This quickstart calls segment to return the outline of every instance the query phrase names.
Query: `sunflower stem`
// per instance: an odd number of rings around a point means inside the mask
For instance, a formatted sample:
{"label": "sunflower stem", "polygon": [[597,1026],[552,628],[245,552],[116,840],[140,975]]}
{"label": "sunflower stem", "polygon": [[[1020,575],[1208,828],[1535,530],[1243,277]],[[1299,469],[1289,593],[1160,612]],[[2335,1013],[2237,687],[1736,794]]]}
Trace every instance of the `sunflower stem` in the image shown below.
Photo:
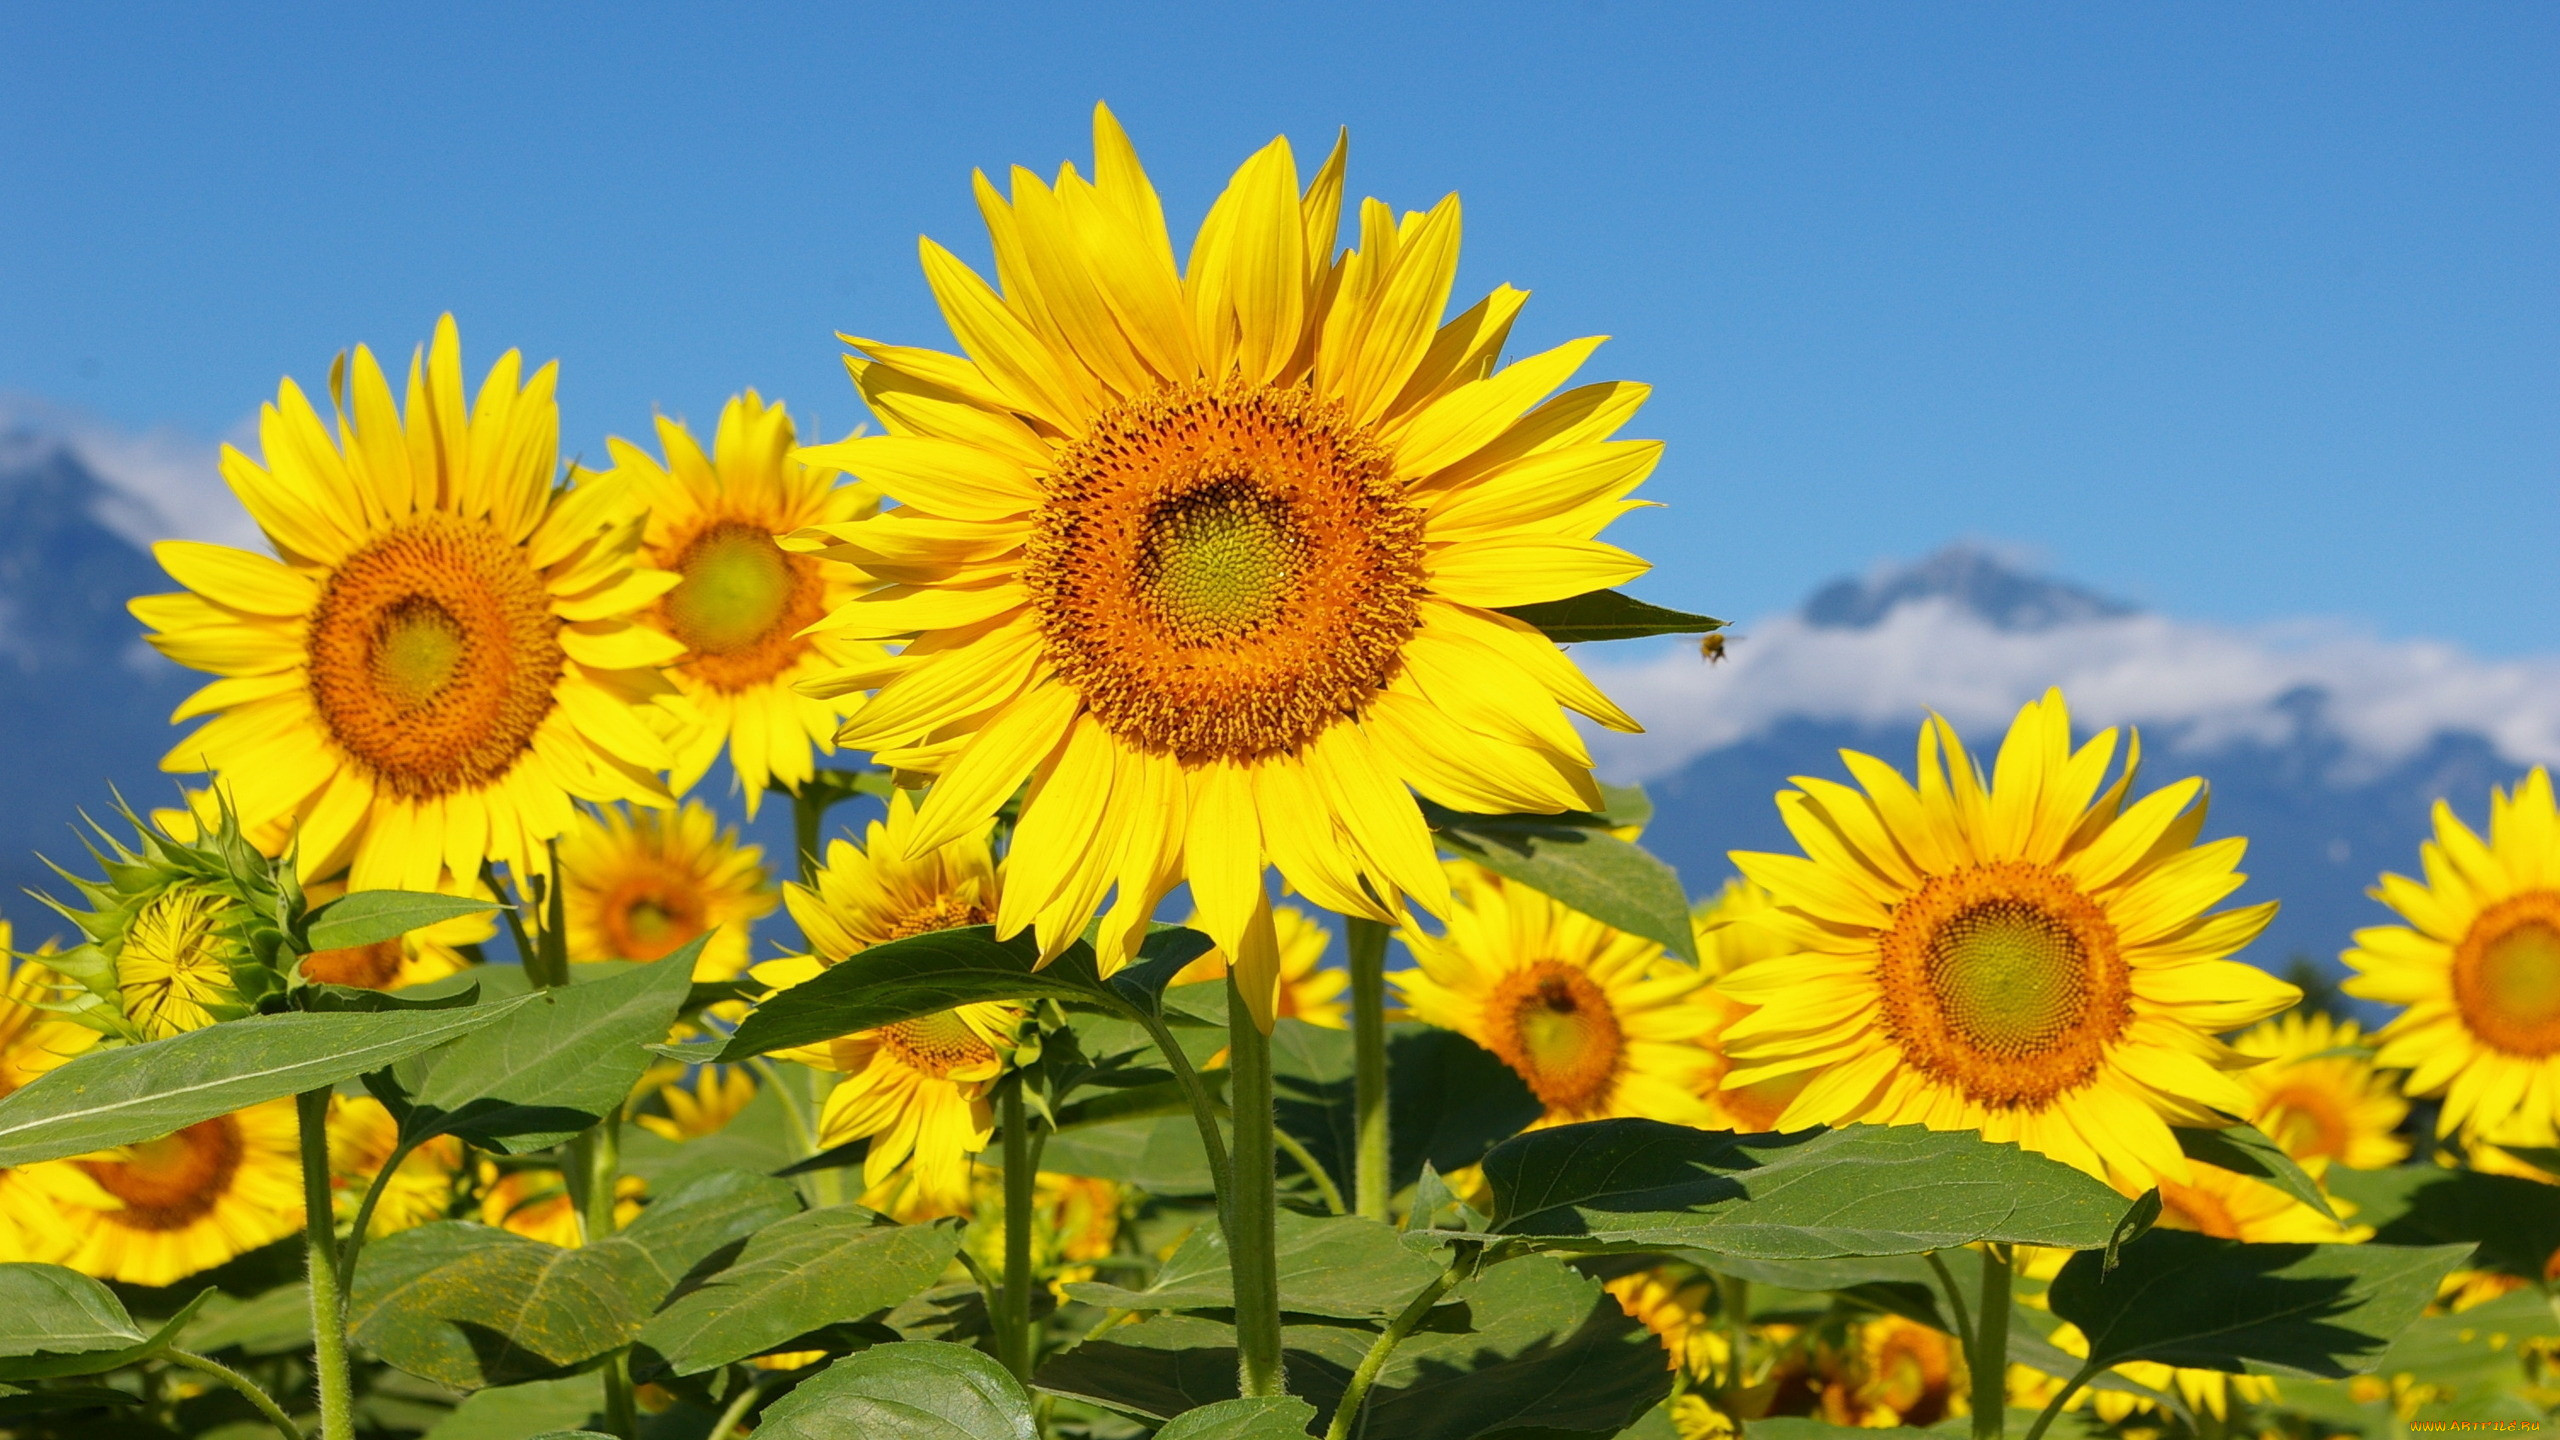
{"label": "sunflower stem", "polygon": [[[593,1244],[613,1235],[618,1230],[619,1130],[623,1110],[618,1106],[596,1125],[571,1141],[567,1174],[576,1178],[584,1243]],[[627,1349],[615,1353],[603,1368],[605,1430],[609,1434],[631,1440],[637,1435],[636,1407]]]}
{"label": "sunflower stem", "polygon": [[761,1388],[750,1371],[744,1379],[738,1379],[736,1373],[745,1367],[732,1366],[733,1378],[739,1387],[704,1440],[729,1440],[761,1394]]}
{"label": "sunflower stem", "polygon": [[799,882],[804,886],[813,885],[819,864],[820,836],[832,789],[815,783],[806,783],[792,793],[795,852]]}
{"label": "sunflower stem", "polygon": [[1448,1292],[1474,1272],[1482,1252],[1478,1243],[1458,1242],[1452,1260],[1439,1277],[1415,1296],[1391,1321],[1366,1352],[1347,1385],[1328,1426],[1325,1440],[1348,1440],[1358,1432],[1367,1394],[1397,1346]]}
{"label": "sunflower stem", "polygon": [[2051,1423],[2061,1412],[2068,1400],[2103,1368],[2085,1364],[2083,1369],[2068,1381],[2052,1398],[2034,1420],[2025,1436],[2025,1440],[2040,1440]]}
{"label": "sunflower stem", "polygon": [[1731,1388],[1738,1391],[1748,1385],[1749,1282],[1743,1278],[1720,1273],[1715,1276],[1724,1305],[1729,1333]]}
{"label": "sunflower stem", "polygon": [[1275,1128],[1274,1139],[1279,1149],[1301,1168],[1317,1191],[1329,1214],[1338,1216],[1348,1213],[1340,1191],[1334,1180],[1301,1141],[1285,1130]]}
{"label": "sunflower stem", "polygon": [[1939,1254],[1933,1250],[1923,1254],[1939,1281],[1947,1298],[1960,1347],[1970,1369],[1975,1363],[1976,1338],[1968,1307],[1958,1283]]}
{"label": "sunflower stem", "polygon": [[1190,1063],[1161,1016],[1143,1007],[1129,1010],[1147,1030],[1189,1101],[1208,1161],[1222,1226],[1233,1227],[1229,1209],[1233,1186],[1233,1173],[1220,1123],[1217,1101]]}
{"label": "sunflower stem", "polygon": [[1000,1120],[1003,1147],[1004,1249],[1000,1295],[1001,1309],[996,1326],[999,1355],[1017,1379],[1028,1384],[1033,1362],[1030,1321],[1031,1239],[1035,1163],[1021,1078],[1018,1073],[1001,1087]]}
{"label": "sunflower stem", "polygon": [[207,1357],[173,1347],[163,1352],[163,1357],[175,1364],[200,1372],[222,1382],[239,1393],[273,1425],[291,1440],[304,1440],[303,1433],[268,1393],[247,1376]]}
{"label": "sunflower stem", "polygon": [[332,1091],[325,1086],[296,1096],[304,1187],[308,1273],[314,1336],[314,1372],[320,1403],[322,1440],[354,1440],[352,1378],[345,1326],[345,1292],[340,1285],[326,1125]]}
{"label": "sunflower stem", "polygon": [[1364,917],[1346,916],[1354,1051],[1354,1113],[1355,1125],[1354,1210],[1360,1217],[1389,1221],[1392,1190],[1385,1019],[1384,966],[1388,934],[1385,924]]}
{"label": "sunflower stem", "polygon": [[1285,1394],[1276,1256],[1277,1176],[1270,1038],[1261,1029],[1231,971],[1228,986],[1230,1054],[1229,1102],[1233,1125],[1232,1196],[1226,1208],[1238,1354],[1240,1395],[1248,1398]]}
{"label": "sunflower stem", "polygon": [[361,1200],[338,1260],[339,1285],[342,1292],[351,1291],[355,1269],[374,1214],[390,1180],[416,1147],[412,1143],[402,1141],[396,1143],[378,1169]]}
{"label": "sunflower stem", "polygon": [[2006,1247],[1986,1241],[1982,1247],[1980,1310],[1976,1323],[1976,1344],[1971,1358],[1973,1429],[1974,1440],[2001,1440],[2005,1430],[2006,1402],[2007,1335],[2011,1303],[2011,1257]]}

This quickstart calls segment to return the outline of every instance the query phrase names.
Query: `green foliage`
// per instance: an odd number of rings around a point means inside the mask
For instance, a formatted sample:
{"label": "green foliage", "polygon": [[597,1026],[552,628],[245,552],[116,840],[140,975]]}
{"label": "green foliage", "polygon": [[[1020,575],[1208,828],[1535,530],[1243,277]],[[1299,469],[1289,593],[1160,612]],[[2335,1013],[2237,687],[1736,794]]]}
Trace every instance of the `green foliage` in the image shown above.
{"label": "green foliage", "polygon": [[544,1378],[585,1365],[628,1343],[639,1322],[616,1253],[593,1247],[566,1249],[473,1222],[442,1221],[401,1232],[365,1247],[349,1307],[350,1332],[367,1351],[414,1375],[464,1390]]}
{"label": "green foliage", "polygon": [[2358,1205],[2357,1222],[2375,1226],[2375,1242],[2388,1245],[2476,1244],[2479,1248],[2471,1264],[2539,1282],[2552,1255],[2560,1250],[2560,1188],[2517,1177],[2413,1165],[2369,1172],[2333,1171],[2329,1179],[2341,1197]]}
{"label": "green foliage", "polygon": [[[1399,1190],[1418,1181],[1425,1163],[1444,1173],[1479,1163],[1492,1146],[1524,1129],[1544,1108],[1511,1068],[1461,1034],[1413,1023],[1389,1026],[1390,1189]],[[1354,1146],[1354,1086],[1352,1041],[1348,1032],[1282,1019],[1273,1036],[1277,1123],[1300,1141],[1340,1184],[1348,1186]]]}
{"label": "green foliage", "polygon": [[[1447,1259],[1431,1250],[1409,1243],[1388,1225],[1351,1216],[1309,1216],[1283,1210],[1278,1221],[1278,1263],[1283,1313],[1325,1317],[1385,1319],[1439,1274]],[[1095,1281],[1068,1285],[1070,1296],[1103,1307],[1144,1311],[1231,1309],[1234,1303],[1226,1241],[1219,1229],[1205,1226],[1195,1231],[1158,1270],[1152,1283],[1138,1291]]]}
{"label": "green foliage", "polygon": [[2251,1125],[2234,1125],[2222,1128],[2172,1127],[2186,1157],[2256,1179],[2277,1189],[2334,1221],[2340,1218],[2319,1183],[2269,1137]]}
{"label": "green foliage", "polygon": [[947,1344],[908,1342],[876,1347],[838,1361],[765,1411],[755,1431],[760,1440],[1038,1440],[1030,1397],[1000,1365],[977,1351]]}
{"label": "green foliage", "polygon": [[1537,627],[1554,643],[1565,644],[1638,638],[1674,634],[1705,634],[1725,628],[1725,621],[1653,605],[1615,590],[1598,590],[1560,600],[1503,608],[1503,612]]}
{"label": "green foliage", "polygon": [[385,941],[434,924],[496,909],[495,901],[427,892],[375,890],[351,893],[311,910],[305,921],[305,949],[319,951],[363,946]]}
{"label": "green foliage", "polygon": [[857,1320],[908,1299],[933,1283],[958,1249],[959,1235],[955,1222],[901,1227],[856,1206],[836,1206],[792,1216],[753,1233],[727,1264],[700,1266],[638,1333],[640,1343],[657,1353],[675,1374],[692,1374],[788,1346],[787,1342],[832,1324]]}
{"label": "green foliage", "polygon": [[161,1136],[268,1100],[327,1087],[429,1051],[505,1019],[541,999],[531,996],[470,1009],[372,1014],[278,1014],[222,1023],[147,1044],[93,1049],[0,1100],[0,1168],[80,1154]]}
{"label": "green foliage", "polygon": [[1867,1125],[1780,1135],[1734,1135],[1631,1118],[1536,1130],[1494,1148],[1483,1169],[1495,1198],[1490,1234],[1559,1250],[1692,1249],[1719,1255],[1798,1260],[1924,1252],[1989,1240],[2077,1249],[2105,1245],[2127,1205],[2110,1187],[2069,1166],[1971,1133]]}
{"label": "green foliage", "polygon": [[1183,1413],[1157,1432],[1155,1440],[1302,1440],[1316,1415],[1314,1407],[1301,1399],[1283,1397],[1226,1400]]}
{"label": "green foliage", "polygon": [[689,991],[693,963],[707,934],[654,963],[623,967],[602,979],[534,993],[511,1008],[501,1023],[487,1025],[447,1048],[368,1078],[368,1085],[399,1120],[404,1145],[449,1133],[502,1153],[521,1154],[552,1147],[583,1131],[624,1102],[652,1058],[646,1047],[664,1039]]}
{"label": "green foliage", "polygon": [[2123,1247],[2116,1270],[2103,1274],[2102,1256],[2083,1252],[2068,1262],[2049,1290],[2053,1312],[2079,1326],[2098,1366],[2143,1359],[2190,1368],[2331,1377],[2371,1373],[2395,1337],[2416,1318],[2443,1276],[2469,1257],[2471,1246],[2247,1244],[2180,1231],[2156,1230]]}
{"label": "green foliage", "polygon": [[1621,930],[1662,944],[1668,951],[1695,963],[1698,959],[1687,895],[1676,872],[1644,850],[1607,832],[1616,821],[1594,814],[1480,816],[1450,811],[1424,801],[1424,814],[1440,844],[1451,852]]}
{"label": "green foliage", "polygon": [[49,1264],[0,1263],[0,1357],[77,1353],[125,1348],[146,1339],[119,1300],[100,1282],[75,1271]]}
{"label": "green foliage", "polygon": [[1033,998],[1093,1002],[1116,998],[1096,975],[1091,948],[1078,941],[1046,969],[1036,969],[1037,945],[1028,930],[1006,942],[995,941],[991,925],[922,934],[870,948],[761,1003],[715,1057],[727,1063],[943,1011],[966,1003]]}

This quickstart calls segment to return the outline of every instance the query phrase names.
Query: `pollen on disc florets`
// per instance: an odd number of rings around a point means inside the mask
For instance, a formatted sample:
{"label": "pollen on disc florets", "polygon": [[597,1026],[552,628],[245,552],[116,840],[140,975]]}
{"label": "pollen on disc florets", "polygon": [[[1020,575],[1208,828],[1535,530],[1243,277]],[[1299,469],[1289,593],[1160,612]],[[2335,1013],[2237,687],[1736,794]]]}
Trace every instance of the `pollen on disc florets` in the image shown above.
{"label": "pollen on disc florets", "polygon": [[2099,907],[2058,874],[2030,862],[1999,860],[1931,878],[1898,908],[1880,944],[1879,980],[1884,1026],[1915,1066],[1989,1108],[2033,1108],[2089,1081],[2131,1018],[2130,974],[2113,927]]}
{"label": "pollen on disc florets", "polygon": [[2450,975],[2454,1001],[2470,1031],[2486,1044],[2513,1055],[2537,1059],[2560,1052],[2560,892],[2529,889],[2482,910],[2455,947]]}
{"label": "pollen on disc florets", "polygon": [[1485,1003],[1486,1045],[1517,1072],[1551,1113],[1586,1114],[1603,1107],[1625,1059],[1622,1027],[1606,994],[1583,969],[1553,961],[1543,961],[1504,974]]}
{"label": "pollen on disc florets", "polygon": [[1227,383],[1173,386],[1108,408],[1062,456],[1038,513],[1024,571],[1053,665],[1122,743],[1188,760],[1246,760],[1294,749],[1360,708],[1395,675],[1423,590],[1421,511],[1404,500],[1387,447],[1307,389]]}
{"label": "pollen on disc florets", "polygon": [[982,1068],[998,1059],[997,1052],[962,1019],[953,1012],[943,1012],[885,1026],[875,1033],[879,1043],[907,1067],[940,1080],[958,1071]]}
{"label": "pollen on disc florets", "polygon": [[315,706],[333,739],[390,791],[413,799],[484,787],[506,774],[526,752],[552,706],[566,656],[557,637],[561,623],[526,555],[485,520],[429,512],[405,521],[346,559],[331,572],[307,628],[308,679]]}

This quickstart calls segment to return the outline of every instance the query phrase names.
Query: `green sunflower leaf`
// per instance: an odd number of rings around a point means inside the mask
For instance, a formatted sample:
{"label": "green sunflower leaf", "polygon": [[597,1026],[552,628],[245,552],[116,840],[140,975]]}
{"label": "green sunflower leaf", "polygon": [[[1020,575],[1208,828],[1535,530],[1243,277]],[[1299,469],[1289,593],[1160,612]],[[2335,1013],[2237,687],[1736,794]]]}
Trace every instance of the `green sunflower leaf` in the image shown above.
{"label": "green sunflower leaf", "polygon": [[1223,1401],[1186,1412],[1157,1432],[1153,1440],[1303,1440],[1316,1416],[1315,1407],[1303,1400],[1288,1396]]}
{"label": "green sunflower leaf", "polygon": [[362,1250],[348,1311],[350,1333],[367,1351],[408,1373],[465,1391],[557,1376],[629,1343],[639,1324],[624,1252],[600,1247],[562,1248],[474,1222],[437,1221],[371,1242]]}
{"label": "green sunflower leaf", "polygon": [[1472,815],[1448,810],[1427,801],[1421,801],[1425,818],[1442,848],[1626,933],[1655,941],[1694,964],[1698,959],[1687,895],[1675,870],[1642,848],[1608,833],[1605,817],[1581,812],[1552,815]]}
{"label": "green sunflower leaf", "polygon": [[602,1420],[602,1387],[594,1375],[572,1375],[566,1377],[481,1390],[468,1396],[429,1432],[433,1440],[517,1440],[521,1437],[577,1435],[592,1433],[578,1428]]}
{"label": "green sunflower leaf", "polygon": [[1535,1131],[1502,1143],[1485,1158],[1484,1175],[1495,1196],[1490,1233],[1560,1250],[1685,1249],[1764,1259],[1807,1260],[1952,1249],[1983,1240],[2083,1249],[2106,1245],[2128,1205],[2111,1187],[2066,1164],[1967,1132],[1865,1125],[1784,1134],[1737,1135],[1636,1119],[1610,1119]]}
{"label": "green sunflower leaf", "polygon": [[1109,1179],[1136,1187],[1157,1198],[1209,1196],[1215,1189],[1198,1128],[1186,1107],[1182,1113],[1111,1120],[1068,1128],[1050,1136],[1041,1151],[1040,1168],[1047,1172]]}
{"label": "green sunflower leaf", "polygon": [[2397,1336],[2418,1318],[2443,1276],[2470,1257],[2472,1246],[2250,1244],[2181,1231],[2155,1230],[2122,1248],[2117,1269],[2103,1274],[2102,1256],[2077,1254],[2064,1267],[2048,1291],[2052,1311],[2078,1326],[2089,1342],[2091,1363],[2103,1367],[2141,1359],[2180,1367],[2332,1378],[2373,1372]]}
{"label": "green sunflower leaf", "polygon": [[136,1393],[105,1386],[82,1386],[30,1389],[0,1383],[0,1418],[41,1413],[54,1410],[95,1408],[140,1404],[143,1398]]}
{"label": "green sunflower leaf", "polygon": [[2409,1165],[2376,1171],[2330,1170],[2330,1183],[2339,1195],[2357,1206],[2356,1220],[2376,1226],[2375,1242],[2388,1245],[2477,1243],[2476,1265],[2539,1282],[2552,1255],[2560,1250],[2560,1188],[2517,1177],[2423,1165]]}
{"label": "green sunflower leaf", "polygon": [[1728,622],[1650,604],[1615,590],[1598,590],[1560,600],[1500,608],[1502,612],[1538,628],[1554,643],[1563,644],[1638,638],[1671,634],[1703,634],[1723,629]]}
{"label": "green sunflower leaf", "polygon": [[67,1354],[120,1349],[144,1341],[145,1335],[128,1314],[124,1305],[98,1280],[58,1265],[17,1262],[0,1264],[0,1358],[44,1353]]}
{"label": "green sunflower leaf", "polygon": [[765,1410],[755,1426],[759,1440],[1038,1440],[1032,1399],[1001,1365],[973,1348],[944,1342],[912,1341],[876,1346],[839,1360]]}
{"label": "green sunflower leaf", "polygon": [[2272,1139],[2251,1125],[2235,1125],[2225,1128],[2171,1127],[2186,1157],[2264,1182],[2335,1222],[2340,1219],[2320,1185]]}
{"label": "green sunflower leaf", "polygon": [[806,981],[765,998],[740,1025],[715,1058],[732,1063],[774,1050],[814,1043],[979,1002],[1047,998],[1125,1007],[1126,1003],[1097,977],[1092,949],[1079,940],[1046,968],[1036,968],[1037,943],[1028,929],[1008,942],[996,942],[992,927],[980,925],[923,934],[872,947],[835,964]]}
{"label": "green sunflower leaf", "polygon": [[210,1287],[203,1289],[152,1332],[115,1348],[97,1348],[91,1343],[98,1337],[94,1318],[86,1318],[95,1299],[69,1290],[54,1291],[51,1301],[45,1297],[46,1280],[40,1277],[14,1298],[29,1298],[45,1306],[67,1301],[72,1309],[63,1316],[80,1332],[73,1338],[82,1347],[73,1353],[59,1353],[50,1346],[36,1352],[0,1355],[0,1383],[102,1374],[149,1358],[169,1347],[217,1292]]}
{"label": "green sunflower leaf", "polygon": [[351,893],[312,910],[304,929],[308,949],[313,952],[358,947],[394,939],[427,926],[500,908],[495,902],[484,899],[398,890],[371,890]]}
{"label": "green sunflower leaf", "polygon": [[675,1374],[694,1374],[780,1348],[787,1342],[827,1325],[858,1320],[899,1303],[929,1287],[958,1252],[959,1232],[956,1222],[898,1226],[861,1207],[846,1205],[805,1212],[755,1231],[725,1267],[699,1266],[640,1331],[639,1342],[657,1352]]}
{"label": "green sunflower leaf", "polygon": [[[1277,1255],[1282,1311],[1311,1316],[1382,1319],[1394,1314],[1441,1273],[1445,1262],[1430,1249],[1409,1245],[1386,1223],[1349,1216],[1311,1216],[1283,1209],[1277,1219]],[[1221,1230],[1205,1225],[1190,1234],[1144,1289],[1134,1290],[1103,1282],[1075,1282],[1065,1286],[1068,1295],[1096,1306],[1137,1311],[1228,1310],[1234,1308],[1230,1258]]]}
{"label": "green sunflower leaf", "polygon": [[283,1096],[325,1088],[447,1044],[509,1018],[535,999],[528,997],[463,1010],[263,1015],[220,1023],[153,1042],[93,1050],[40,1077],[0,1101],[0,1167],[18,1166],[165,1136],[190,1125]]}
{"label": "green sunflower leaf", "polygon": [[367,1083],[400,1121],[402,1143],[411,1145],[448,1133],[502,1153],[522,1154],[554,1146],[589,1128],[624,1101],[653,1058],[648,1047],[665,1039],[689,991],[695,957],[709,938],[706,933],[655,963],[620,966],[602,979],[534,992],[511,1008],[502,1022],[479,1030],[450,1048],[402,1064]]}

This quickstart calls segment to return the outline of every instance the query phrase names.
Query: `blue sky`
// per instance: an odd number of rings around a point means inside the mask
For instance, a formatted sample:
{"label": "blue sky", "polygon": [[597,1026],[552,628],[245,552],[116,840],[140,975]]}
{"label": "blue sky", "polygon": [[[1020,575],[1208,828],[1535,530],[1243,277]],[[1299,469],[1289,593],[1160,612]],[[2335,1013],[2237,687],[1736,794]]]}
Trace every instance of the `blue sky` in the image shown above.
{"label": "blue sky", "polygon": [[752,383],[839,430],[859,419],[831,331],[940,343],[913,250],[920,231],[980,257],[968,170],[1086,160],[1089,106],[1113,103],[1164,191],[1180,244],[1235,162],[1280,131],[1309,159],[1350,125],[1353,191],[1420,208],[1455,188],[1467,203],[1465,292],[1508,281],[1535,291],[1518,347],[1610,333],[1594,370],[1658,386],[1638,429],[1671,442],[1647,511],[1613,535],[1661,562],[1641,593],[1737,617],[1787,606],[1825,577],[1971,535],[2027,546],[2063,573],[2181,614],[2234,623],[2318,613],[2506,655],[2551,649],[2560,572],[2560,9],[2463,5],[1223,7],[41,7],[0,8],[0,385],[139,426],[228,433],[290,372],[316,383],[334,350],[360,340],[403,355],[443,308],[458,312],[475,369],[507,344],[562,361],[567,446],[599,458],[605,433],[641,433],[654,407],[708,423],[727,393]]}

